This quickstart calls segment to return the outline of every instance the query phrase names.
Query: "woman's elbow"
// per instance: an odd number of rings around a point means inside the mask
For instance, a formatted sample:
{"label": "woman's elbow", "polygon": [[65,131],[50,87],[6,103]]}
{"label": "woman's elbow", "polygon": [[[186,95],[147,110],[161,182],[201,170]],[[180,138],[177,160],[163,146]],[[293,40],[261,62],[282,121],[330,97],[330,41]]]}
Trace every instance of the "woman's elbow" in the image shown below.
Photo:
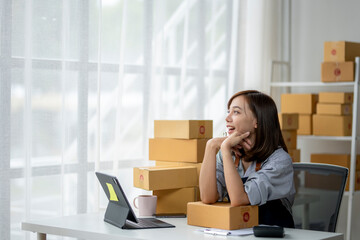
{"label": "woman's elbow", "polygon": [[216,196],[207,196],[201,195],[201,202],[205,204],[212,204],[216,202],[217,202],[218,197]]}

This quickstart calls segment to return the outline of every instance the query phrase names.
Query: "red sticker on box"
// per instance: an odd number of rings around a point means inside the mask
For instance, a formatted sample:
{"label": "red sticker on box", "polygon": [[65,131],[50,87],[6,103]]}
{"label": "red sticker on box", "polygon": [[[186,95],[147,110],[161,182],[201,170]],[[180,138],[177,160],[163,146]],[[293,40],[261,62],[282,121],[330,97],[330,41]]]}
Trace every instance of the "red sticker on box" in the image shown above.
{"label": "red sticker on box", "polygon": [[332,55],[336,55],[336,49],[332,49],[331,53]]}
{"label": "red sticker on box", "polygon": [[140,181],[144,181],[144,178],[142,174],[139,176],[140,180]]}
{"label": "red sticker on box", "polygon": [[250,216],[248,212],[245,212],[243,215],[243,220],[244,222],[248,222],[250,218]]}
{"label": "red sticker on box", "polygon": [[334,73],[335,76],[339,76],[341,74],[341,70],[339,68],[335,68]]}
{"label": "red sticker on box", "polygon": [[199,129],[200,134],[204,134],[205,132],[205,127],[204,126],[200,126]]}

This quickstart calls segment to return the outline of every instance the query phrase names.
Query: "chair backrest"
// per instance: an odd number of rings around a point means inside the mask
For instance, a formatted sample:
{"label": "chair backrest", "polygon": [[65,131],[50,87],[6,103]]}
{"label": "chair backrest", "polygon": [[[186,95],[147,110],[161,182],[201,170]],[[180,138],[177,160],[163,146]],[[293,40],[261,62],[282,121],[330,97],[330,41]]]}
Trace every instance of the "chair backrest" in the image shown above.
{"label": "chair backrest", "polygon": [[340,166],[326,164],[308,163],[294,163],[294,180],[296,191],[294,203],[292,210],[295,224],[295,228],[333,232],[335,232],[341,202],[343,195],[348,174],[348,169]]}

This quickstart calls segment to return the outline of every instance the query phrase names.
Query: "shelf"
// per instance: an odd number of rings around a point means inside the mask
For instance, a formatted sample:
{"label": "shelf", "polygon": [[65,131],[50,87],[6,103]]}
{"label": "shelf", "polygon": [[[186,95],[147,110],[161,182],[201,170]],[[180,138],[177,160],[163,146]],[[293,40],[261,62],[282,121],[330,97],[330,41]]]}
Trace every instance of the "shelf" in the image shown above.
{"label": "shelf", "polygon": [[[299,135],[297,136],[299,140],[326,140],[343,141],[351,141],[352,139],[352,137],[350,136],[323,136],[305,135]],[[360,138],[358,135],[356,138],[358,141]]]}
{"label": "shelf", "polygon": [[[354,195],[360,195],[360,191],[358,190],[354,190]],[[349,191],[344,191],[344,196],[348,196],[347,197],[349,196]]]}
{"label": "shelf", "polygon": [[346,87],[354,87],[355,83],[356,82],[331,82],[327,83],[321,82],[273,82],[269,84],[272,87],[326,87],[337,87],[341,86]]}

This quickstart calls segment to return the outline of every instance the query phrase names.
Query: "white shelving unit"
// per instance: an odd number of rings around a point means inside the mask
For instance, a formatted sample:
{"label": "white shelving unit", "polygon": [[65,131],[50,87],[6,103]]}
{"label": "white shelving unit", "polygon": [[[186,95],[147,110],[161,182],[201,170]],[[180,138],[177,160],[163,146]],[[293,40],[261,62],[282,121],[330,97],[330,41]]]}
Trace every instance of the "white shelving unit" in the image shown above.
{"label": "white shelving unit", "polygon": [[[360,195],[360,191],[355,192],[355,177],[357,146],[357,142],[360,138],[357,134],[358,117],[359,109],[359,93],[360,71],[360,57],[356,57],[355,64],[355,82],[335,82],[331,83],[315,82],[274,82],[272,78],[273,76],[273,69],[275,64],[280,64],[276,61],[273,61],[271,65],[270,93],[271,95],[271,89],[276,87],[280,88],[285,87],[289,88],[298,87],[352,87],[354,96],[353,101],[352,136],[339,137],[325,136],[297,136],[303,140],[309,139],[314,140],[320,140],[347,141],[351,143],[351,159],[350,176],[349,191],[343,195],[348,196],[347,228],[346,231],[346,239],[351,240],[352,213],[353,205],[353,198],[355,193]],[[290,68],[290,63],[279,63],[284,64]]]}

